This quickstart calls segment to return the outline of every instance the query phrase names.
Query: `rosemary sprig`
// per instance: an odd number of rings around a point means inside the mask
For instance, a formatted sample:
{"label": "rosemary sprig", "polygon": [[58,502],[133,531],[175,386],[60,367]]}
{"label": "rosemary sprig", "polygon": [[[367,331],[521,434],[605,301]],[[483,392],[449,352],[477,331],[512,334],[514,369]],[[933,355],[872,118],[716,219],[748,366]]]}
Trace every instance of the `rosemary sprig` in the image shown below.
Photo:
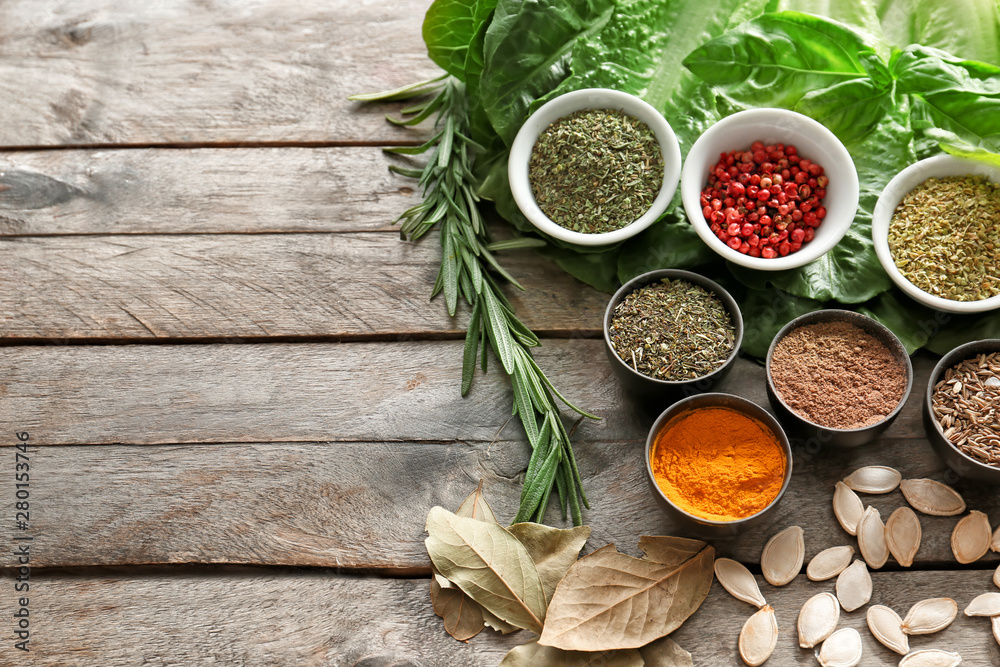
{"label": "rosemary sprig", "polygon": [[542,522],[553,486],[560,500],[564,520],[569,509],[574,525],[582,524],[581,506],[589,507],[569,438],[552,393],[574,411],[589,418],[599,419],[569,402],[553,385],[532,357],[530,349],[541,345],[536,335],[518,319],[498,283],[500,278],[520,289],[525,289],[496,261],[493,250],[539,246],[538,239],[518,239],[493,243],[478,209],[479,182],[472,170],[475,155],[484,149],[469,138],[469,122],[465,84],[447,75],[385,93],[351,97],[361,101],[403,100],[421,97],[425,99],[401,111],[408,119],[387,118],[398,125],[415,125],[435,115],[434,136],[421,146],[385,148],[385,152],[408,155],[428,154],[428,161],[420,170],[389,166],[391,171],[419,180],[424,200],[400,215],[402,239],[417,240],[437,225],[444,254],[431,297],[443,292],[449,313],[454,317],[460,295],[472,308],[465,342],[461,391],[468,394],[478,357],[484,372],[487,368],[487,345],[492,348],[513,386],[513,414],[518,414],[533,449],[522,490],[520,508],[514,520]]}

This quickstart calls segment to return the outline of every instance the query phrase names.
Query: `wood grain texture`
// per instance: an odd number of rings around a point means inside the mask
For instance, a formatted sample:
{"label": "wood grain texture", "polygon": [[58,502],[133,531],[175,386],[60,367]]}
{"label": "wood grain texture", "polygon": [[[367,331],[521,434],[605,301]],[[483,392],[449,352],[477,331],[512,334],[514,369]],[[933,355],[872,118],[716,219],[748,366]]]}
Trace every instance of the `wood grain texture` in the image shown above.
{"label": "wood grain texture", "polygon": [[390,223],[418,199],[415,181],[389,173],[390,158],[376,147],[340,147],[336,148],[250,148],[169,150],[161,149],[80,151],[76,150],[0,153],[0,235],[111,234],[153,234],[397,231]]}
{"label": "wood grain texture", "polygon": [[408,0],[399,3],[260,0],[165,0],[153,3],[91,0],[52,1],[41,7],[32,0],[11,0],[0,6],[0,138],[3,147],[238,142],[377,142],[414,140],[414,133],[388,125],[382,116],[399,105],[365,107],[347,100],[348,95],[391,89],[436,75],[439,71],[428,59],[419,31],[428,0]]}
{"label": "wood grain texture", "polygon": [[[503,637],[486,629],[464,645],[447,636],[430,606],[427,581],[350,577],[324,570],[258,569],[227,567],[187,572],[164,568],[34,572],[31,579],[32,665],[193,665],[212,664],[382,667],[496,665],[508,650],[534,636],[524,631]],[[753,610],[715,585],[705,603],[672,637],[695,657],[695,664],[721,667],[742,665],[735,648],[739,629]],[[963,606],[990,583],[988,571],[875,574],[873,603],[889,604],[902,614],[914,601],[936,595],[952,596]],[[809,582],[803,576],[779,590],[760,584],[777,613],[780,639],[768,665],[816,665],[813,651],[798,648],[794,626],[799,607],[813,594],[833,587],[828,583]],[[966,665],[998,664],[1000,654],[986,619],[961,616],[942,633],[910,639],[912,648],[938,647],[960,652]],[[862,636],[865,665],[895,665],[900,657],[881,646],[866,629],[863,610],[841,615],[841,627],[855,627]],[[25,656],[6,642],[0,646],[0,660],[17,665]],[[0,580],[8,589],[10,574]]]}
{"label": "wood grain texture", "polygon": [[[463,334],[468,314],[450,319],[443,302],[427,303],[440,264],[440,244],[435,232],[416,243],[402,243],[395,235],[380,233],[347,233],[343,234],[171,235],[56,237],[10,237],[0,240],[0,302],[6,307],[0,326],[0,338],[130,339],[227,337],[453,335]],[[531,329],[549,331],[599,330],[608,295],[578,285],[577,281],[532,251],[503,252],[502,262],[527,290],[507,290],[519,316]]]}
{"label": "wood grain texture", "polygon": [[[39,563],[50,566],[188,562],[314,565],[408,573],[428,571],[422,525],[434,504],[454,509],[482,478],[497,514],[509,521],[514,514],[529,453],[520,425],[509,417],[509,392],[497,373],[479,377],[468,399],[457,392],[459,342],[384,344],[76,347],[0,348],[3,366],[11,370],[0,386],[0,409],[13,416],[10,428],[31,433],[35,530],[39,531]],[[599,340],[548,341],[538,357],[569,394],[606,417],[602,422],[581,421],[572,436],[592,508],[584,517],[593,530],[592,546],[615,542],[628,551],[640,535],[684,532],[661,513],[650,490],[643,462],[645,435],[654,418],[625,398],[602,364],[578,364],[581,354],[594,359],[601,352]],[[765,541],[778,530],[797,523],[805,529],[807,559],[829,546],[856,543],[836,523],[831,504],[834,483],[860,465],[895,464],[905,476],[953,480],[924,438],[906,435],[919,427],[919,415],[910,404],[878,445],[848,450],[827,448],[816,451],[796,441],[793,478],[778,510],[761,528],[715,544],[721,554],[756,564]],[[954,566],[948,538],[958,517],[920,517],[925,539],[916,559],[919,567]],[[721,389],[764,403],[762,368],[743,360]],[[1000,522],[1000,505],[992,486],[955,481],[970,507],[988,512],[994,525]],[[886,516],[905,502],[899,492],[863,497]],[[551,507],[549,521],[560,524],[558,509]],[[0,566],[14,563],[9,555],[0,557]],[[996,564],[996,553],[980,562]]]}

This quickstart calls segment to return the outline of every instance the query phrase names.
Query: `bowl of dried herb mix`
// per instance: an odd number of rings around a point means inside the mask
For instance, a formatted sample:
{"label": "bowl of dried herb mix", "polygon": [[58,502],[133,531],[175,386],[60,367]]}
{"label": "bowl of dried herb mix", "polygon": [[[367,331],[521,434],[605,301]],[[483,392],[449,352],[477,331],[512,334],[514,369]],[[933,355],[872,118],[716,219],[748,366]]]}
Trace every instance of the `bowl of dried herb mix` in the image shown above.
{"label": "bowl of dried herb mix", "polygon": [[786,489],[792,474],[792,455],[788,439],[778,421],[763,408],[742,397],[721,393],[706,393],[684,399],[667,408],[655,421],[648,435],[645,450],[647,475],[655,497],[666,514],[692,536],[710,539],[733,536],[764,521],[773,513]]}
{"label": "bowl of dried herb mix", "polygon": [[742,315],[737,303],[723,287],[700,274],[674,269],[663,269],[642,274],[624,284],[612,297],[606,310],[603,325],[606,352],[614,372],[627,390],[658,412],[665,402],[711,390],[730,372],[738,354],[744,331]]}
{"label": "bowl of dried herb mix", "polygon": [[858,174],[849,152],[829,129],[807,116],[783,109],[763,108],[741,111],[716,122],[694,142],[684,161],[680,187],[685,213],[691,225],[706,244],[725,259],[749,268],[774,271],[799,267],[820,258],[841,240],[855,218],[860,194]]}
{"label": "bowl of dried herb mix", "polygon": [[582,89],[553,98],[532,114],[521,127],[511,147],[508,162],[508,178],[514,200],[525,217],[541,232],[566,242],[589,246],[608,245],[630,238],[656,221],[667,208],[677,188],[681,167],[681,154],[675,134],[666,119],[652,106],[635,96],[611,89]]}
{"label": "bowl of dried herb mix", "polygon": [[888,184],[880,196],[873,213],[872,232],[877,256],[894,283],[910,297],[935,309],[958,313],[983,312],[1000,308],[1000,199],[1000,168],[977,161],[946,155],[940,155],[914,163],[895,176]]}
{"label": "bowl of dried herb mix", "polygon": [[889,329],[874,319],[852,311],[827,309],[812,312],[794,319],[779,331],[773,340],[766,358],[766,388],[769,401],[782,422],[792,433],[815,439],[819,446],[826,444],[841,447],[852,447],[871,442],[891,425],[902,409],[912,389],[913,369],[905,347]]}
{"label": "bowl of dried herb mix", "polygon": [[932,446],[945,463],[962,477],[987,482],[1000,483],[1000,339],[988,339],[967,343],[957,347],[942,357],[931,373],[923,403],[923,418],[926,434]]}

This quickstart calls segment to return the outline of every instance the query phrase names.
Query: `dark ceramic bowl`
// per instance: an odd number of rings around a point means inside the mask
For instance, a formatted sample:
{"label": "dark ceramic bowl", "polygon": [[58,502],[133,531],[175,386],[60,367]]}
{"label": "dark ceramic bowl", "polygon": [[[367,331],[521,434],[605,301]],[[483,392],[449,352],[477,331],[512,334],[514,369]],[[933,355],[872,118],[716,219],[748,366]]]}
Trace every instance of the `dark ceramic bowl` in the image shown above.
{"label": "dark ceramic bowl", "polygon": [[[636,277],[626,283],[613,295],[605,312],[603,327],[606,352],[614,372],[626,390],[648,405],[655,405],[658,410],[664,405],[684,397],[709,391],[730,372],[738,355],[744,332],[743,320],[738,304],[726,290],[712,280],[691,272],[673,269],[664,269],[648,272]],[[656,379],[638,372],[617,355],[610,340],[609,331],[616,307],[633,291],[665,278],[681,279],[700,286],[718,297],[729,314],[736,330],[736,338],[733,350],[722,365],[711,373],[691,380],[671,381]]]}
{"label": "dark ceramic bowl", "polygon": [[932,415],[932,394],[934,386],[943,376],[947,369],[980,354],[1000,351],[1000,339],[987,339],[971,342],[957,347],[944,356],[937,364],[931,373],[923,403],[923,418],[926,434],[932,446],[945,463],[959,475],[969,479],[1000,484],[1000,468],[983,463],[965,454],[958,449],[945,437],[942,429]]}
{"label": "dark ceramic bowl", "polygon": [[[788,438],[777,420],[763,408],[748,400],[738,396],[721,393],[704,393],[681,400],[665,410],[655,421],[648,434],[645,451],[647,478],[652,488],[654,496],[665,513],[690,536],[708,539],[732,537],[748,529],[763,523],[775,510],[786,490],[792,475],[792,454]],[[756,420],[772,433],[779,442],[785,454],[785,464],[784,481],[777,495],[766,508],[748,517],[731,521],[718,521],[696,516],[680,508],[670,500],[656,482],[652,468],[651,457],[658,434],[676,417],[693,410],[708,407],[721,407],[735,410]]]}
{"label": "dark ceramic bowl", "polygon": [[[870,317],[851,311],[828,309],[811,312],[795,319],[782,328],[771,343],[766,359],[767,393],[770,404],[781,421],[792,434],[814,440],[819,447],[828,444],[839,447],[855,447],[871,442],[885,431],[898,416],[911,392],[913,381],[913,370],[909,356],[900,340],[886,327]],[[796,412],[780,398],[774,386],[771,374],[772,357],[776,346],[787,334],[801,326],[835,321],[843,321],[855,325],[881,342],[888,348],[906,373],[906,388],[896,408],[882,420],[870,426],[852,429],[838,429],[817,424]]]}

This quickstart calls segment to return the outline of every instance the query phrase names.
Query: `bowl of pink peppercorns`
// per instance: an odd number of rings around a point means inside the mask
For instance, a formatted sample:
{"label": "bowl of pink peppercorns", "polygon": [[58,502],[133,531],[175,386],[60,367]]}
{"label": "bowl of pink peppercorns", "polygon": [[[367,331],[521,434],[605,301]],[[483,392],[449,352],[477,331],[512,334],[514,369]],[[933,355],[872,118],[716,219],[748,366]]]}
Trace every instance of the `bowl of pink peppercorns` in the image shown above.
{"label": "bowl of pink peppercorns", "polygon": [[712,125],[692,146],[682,167],[681,192],[686,215],[701,238],[719,255],[737,264],[760,270],[779,270],[799,267],[822,257],[842,239],[856,216],[859,197],[859,183],[856,169],[848,151],[832,132],[816,121],[798,113],[781,109],[752,109],[734,114]]}

